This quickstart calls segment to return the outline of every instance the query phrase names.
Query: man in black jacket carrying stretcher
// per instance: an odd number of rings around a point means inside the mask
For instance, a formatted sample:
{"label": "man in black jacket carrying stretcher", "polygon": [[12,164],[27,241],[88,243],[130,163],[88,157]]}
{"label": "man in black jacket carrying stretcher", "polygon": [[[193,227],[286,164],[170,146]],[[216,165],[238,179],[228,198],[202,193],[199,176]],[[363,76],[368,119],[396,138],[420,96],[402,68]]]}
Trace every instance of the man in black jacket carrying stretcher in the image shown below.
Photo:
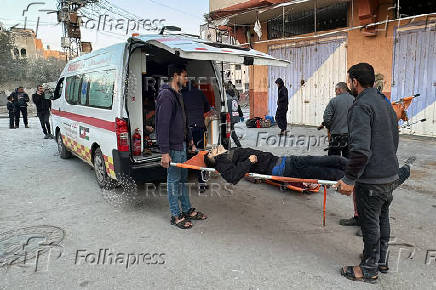
{"label": "man in black jacket carrying stretcher", "polygon": [[356,196],[356,204],[363,236],[364,248],[361,263],[357,266],[349,266],[341,268],[341,274],[348,279],[373,283],[377,280],[379,271],[388,272],[387,259],[387,253],[390,236],[389,208],[393,198],[392,193],[398,182],[399,176],[397,153],[399,138],[397,118],[391,104],[373,87],[375,76],[373,67],[366,63],[360,63],[348,69],[348,78],[349,86],[355,98],[354,103],[348,113],[349,143],[349,161],[346,168],[344,178],[338,181],[337,189],[343,194],[350,196],[354,189]]}

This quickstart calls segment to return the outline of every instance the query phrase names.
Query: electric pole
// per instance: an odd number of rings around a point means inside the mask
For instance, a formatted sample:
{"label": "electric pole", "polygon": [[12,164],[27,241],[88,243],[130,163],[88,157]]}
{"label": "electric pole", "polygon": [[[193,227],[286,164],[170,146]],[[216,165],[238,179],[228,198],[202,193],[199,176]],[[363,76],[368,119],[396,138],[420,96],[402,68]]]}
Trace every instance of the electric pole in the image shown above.
{"label": "electric pole", "polygon": [[80,55],[82,50],[81,43],[81,33],[80,26],[81,20],[78,14],[78,10],[83,7],[89,4],[94,3],[100,0],[58,0],[58,7],[57,18],[58,22],[62,23],[63,27],[63,35],[61,38],[61,45],[65,52],[67,61]]}

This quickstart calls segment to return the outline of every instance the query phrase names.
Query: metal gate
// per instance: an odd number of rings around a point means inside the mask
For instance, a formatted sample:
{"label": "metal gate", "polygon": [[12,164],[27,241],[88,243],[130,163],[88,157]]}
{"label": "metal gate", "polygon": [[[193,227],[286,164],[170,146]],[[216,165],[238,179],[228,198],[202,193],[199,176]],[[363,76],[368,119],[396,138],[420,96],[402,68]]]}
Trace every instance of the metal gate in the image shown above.
{"label": "metal gate", "polygon": [[275,57],[292,61],[288,67],[270,67],[268,74],[269,85],[268,92],[268,114],[274,116],[277,108],[277,99],[278,91],[274,82],[279,76],[283,79],[289,94],[289,106],[287,118],[288,123],[300,124],[318,126],[322,121],[323,112],[331,97],[335,96],[335,87],[336,83],[342,81],[346,82],[346,36],[342,36],[331,39],[327,39],[307,42],[299,45],[294,43],[278,46],[269,46],[269,54]]}
{"label": "metal gate", "polygon": [[397,29],[394,50],[394,61],[393,66],[391,99],[394,101],[415,94],[420,94],[420,96],[414,100],[408,110],[409,120],[413,122],[424,118],[428,121],[413,125],[410,130],[402,130],[402,133],[436,137],[436,35],[435,22],[431,25],[418,25],[402,27]]}

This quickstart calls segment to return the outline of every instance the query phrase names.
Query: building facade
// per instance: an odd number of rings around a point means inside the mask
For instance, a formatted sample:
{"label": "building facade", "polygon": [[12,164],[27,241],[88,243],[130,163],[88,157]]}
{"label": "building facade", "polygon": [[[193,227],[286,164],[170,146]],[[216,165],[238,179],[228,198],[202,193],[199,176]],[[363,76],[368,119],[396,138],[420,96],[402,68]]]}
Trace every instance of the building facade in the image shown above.
{"label": "building facade", "polygon": [[13,39],[15,47],[12,53],[15,58],[26,58],[32,60],[32,59],[43,58],[47,59],[50,58],[55,58],[65,60],[65,53],[55,50],[51,50],[49,47],[45,48],[43,46],[42,40],[36,37],[35,32],[31,29],[15,28],[11,28],[9,32],[10,32]]}
{"label": "building facade", "polygon": [[409,0],[296,0],[292,1],[274,0],[222,1],[210,0],[209,26],[221,31],[225,30],[241,44],[292,62],[287,68],[260,66],[249,68],[250,116],[275,115],[277,103],[277,90],[274,82],[277,77],[283,78],[290,95],[288,114],[287,118],[289,123],[317,126],[321,123],[324,109],[333,94],[336,82],[346,81],[346,71],[351,65],[361,62],[367,62],[373,65],[377,75],[377,87],[389,98],[394,101],[417,93],[421,96],[415,99],[408,111],[411,122],[426,118],[428,120],[412,126],[413,130],[402,130],[406,133],[436,137],[436,11],[434,1],[420,0],[413,1]]}

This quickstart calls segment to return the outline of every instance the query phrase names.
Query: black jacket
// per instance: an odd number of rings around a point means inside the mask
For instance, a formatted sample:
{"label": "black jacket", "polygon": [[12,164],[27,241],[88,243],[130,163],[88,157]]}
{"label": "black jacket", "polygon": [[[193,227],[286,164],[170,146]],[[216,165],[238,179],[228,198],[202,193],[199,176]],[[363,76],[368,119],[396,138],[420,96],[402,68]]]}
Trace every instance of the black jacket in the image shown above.
{"label": "black jacket", "polygon": [[17,92],[17,90],[13,91],[10,96],[11,97],[13,98],[13,102],[16,107],[27,107],[27,102],[29,102],[29,97],[25,92],[21,93],[21,94]]}
{"label": "black jacket", "polygon": [[7,107],[8,111],[13,112],[15,112],[15,106],[13,102],[9,102],[9,100],[7,103]]}
{"label": "black jacket", "polygon": [[207,98],[201,90],[195,87],[189,88],[187,87],[181,90],[186,110],[186,115],[188,122],[188,126],[198,127],[205,128],[204,119],[204,113],[209,112],[210,110],[210,106]]}
{"label": "black jacket", "polygon": [[398,160],[396,155],[399,139],[399,134],[397,118],[392,106],[388,100],[374,88],[367,88],[358,95],[354,103],[351,107],[348,113],[349,147],[350,148],[349,159],[345,172],[344,182],[351,185],[356,182],[370,184],[385,184],[393,182],[398,179]]}
{"label": "black jacket", "polygon": [[279,87],[278,92],[278,97],[277,104],[278,106],[277,111],[280,112],[287,112],[288,108],[288,92],[287,88],[283,85],[284,86]]}
{"label": "black jacket", "polygon": [[[262,174],[272,174],[272,169],[276,164],[279,158],[271,153],[252,149],[250,148],[234,148],[228,152],[215,157],[216,166],[215,168],[228,183],[237,184],[239,180],[243,178],[245,174],[250,172]],[[257,155],[258,162],[252,164],[249,159],[249,155]]]}
{"label": "black jacket", "polygon": [[32,96],[32,100],[36,106],[37,110],[37,115],[39,116],[42,114],[49,112],[49,111],[51,108],[51,100],[47,99],[45,99],[45,94],[40,95],[36,93],[35,92]]}

